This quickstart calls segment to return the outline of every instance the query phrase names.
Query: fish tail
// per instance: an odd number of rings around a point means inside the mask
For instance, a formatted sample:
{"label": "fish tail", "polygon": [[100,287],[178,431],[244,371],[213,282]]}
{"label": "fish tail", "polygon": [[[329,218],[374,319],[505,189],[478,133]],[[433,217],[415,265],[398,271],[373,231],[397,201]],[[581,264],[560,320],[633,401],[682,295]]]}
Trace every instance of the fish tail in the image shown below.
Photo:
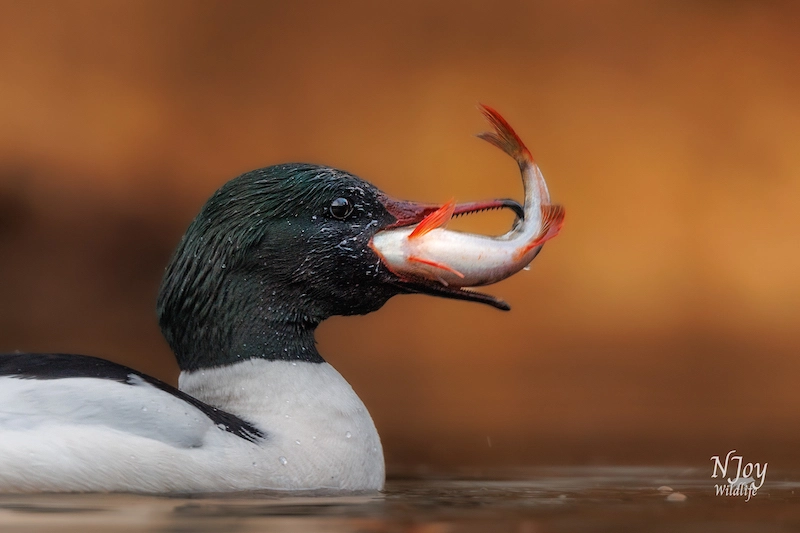
{"label": "fish tail", "polygon": [[513,129],[508,123],[495,109],[483,104],[477,106],[484,116],[496,131],[490,132],[484,132],[477,135],[480,138],[490,143],[499,148],[516,160],[521,168],[533,163],[533,158],[530,152]]}

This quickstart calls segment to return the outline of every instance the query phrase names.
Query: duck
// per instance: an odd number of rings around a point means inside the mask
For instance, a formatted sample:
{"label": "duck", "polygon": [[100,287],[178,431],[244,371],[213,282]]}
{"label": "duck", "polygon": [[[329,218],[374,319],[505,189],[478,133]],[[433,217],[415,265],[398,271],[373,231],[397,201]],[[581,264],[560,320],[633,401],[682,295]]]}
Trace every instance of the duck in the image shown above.
{"label": "duck", "polygon": [[[503,310],[511,309],[503,299],[475,290],[473,286],[493,283],[524,268],[561,227],[564,209],[551,205],[543,177],[519,137],[496,111],[487,107],[481,109],[496,131],[481,136],[516,159],[526,192],[525,206],[509,198],[439,205],[394,199],[364,179],[337,168],[306,163],[279,164],[247,172],[225,183],[208,200],[186,230],[166,268],[156,303],[158,324],[180,367],[177,387],[107,359],[64,353],[12,353],[0,355],[0,493],[48,492],[219,493],[237,491],[377,492],[384,487],[385,469],[382,444],[370,414],[351,386],[317,351],[315,329],[329,316],[366,314],[380,309],[392,296],[415,293],[481,303]],[[444,229],[448,219],[491,209],[511,209],[517,217],[512,230],[496,239]]]}
{"label": "duck", "polygon": [[[377,310],[392,296],[403,293],[424,293],[503,306],[491,297],[418,279],[404,280],[385,267],[368,243],[378,231],[417,224],[439,206],[392,199],[371,184],[347,172],[313,164],[281,164],[248,172],[226,183],[208,200],[183,236],[165,272],[157,300],[158,322],[181,370],[177,388],[138,371],[107,360],[83,355],[13,353],[0,356],[0,492],[104,492],[177,493],[277,490],[377,491],[384,486],[385,470],[381,441],[368,411],[350,385],[318,352],[313,334],[318,325],[329,316],[365,314]],[[505,207],[521,212],[513,199],[459,205],[458,214]]]}

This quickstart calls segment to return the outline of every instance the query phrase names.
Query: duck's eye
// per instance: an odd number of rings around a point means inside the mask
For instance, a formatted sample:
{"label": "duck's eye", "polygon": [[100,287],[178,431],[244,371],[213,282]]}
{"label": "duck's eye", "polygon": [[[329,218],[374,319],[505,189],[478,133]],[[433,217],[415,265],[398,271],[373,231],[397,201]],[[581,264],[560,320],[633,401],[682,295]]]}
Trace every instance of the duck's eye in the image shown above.
{"label": "duck's eye", "polygon": [[329,209],[332,216],[337,219],[342,220],[346,219],[352,213],[353,209],[353,205],[349,199],[345,198],[338,198],[332,201]]}

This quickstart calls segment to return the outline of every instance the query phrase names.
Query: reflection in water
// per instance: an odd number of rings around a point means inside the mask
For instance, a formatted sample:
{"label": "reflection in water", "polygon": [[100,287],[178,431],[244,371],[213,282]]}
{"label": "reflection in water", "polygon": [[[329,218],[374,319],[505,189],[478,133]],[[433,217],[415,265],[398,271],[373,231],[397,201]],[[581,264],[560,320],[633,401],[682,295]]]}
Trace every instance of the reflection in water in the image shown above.
{"label": "reflection in water", "polygon": [[704,469],[627,467],[529,469],[501,481],[452,479],[391,481],[384,493],[346,496],[296,494],[250,493],[160,497],[112,494],[0,496],[0,527],[5,531],[48,529],[62,531],[305,531],[404,531],[427,532],[474,531],[511,531],[515,532],[597,530],[649,530],[656,526],[664,530],[729,531],[731,527],[759,526],[755,530],[764,531],[763,524],[781,516],[781,524],[775,523],[768,531],[787,531],[800,521],[800,483],[797,476],[777,475],[751,503],[715,496],[709,475]]}

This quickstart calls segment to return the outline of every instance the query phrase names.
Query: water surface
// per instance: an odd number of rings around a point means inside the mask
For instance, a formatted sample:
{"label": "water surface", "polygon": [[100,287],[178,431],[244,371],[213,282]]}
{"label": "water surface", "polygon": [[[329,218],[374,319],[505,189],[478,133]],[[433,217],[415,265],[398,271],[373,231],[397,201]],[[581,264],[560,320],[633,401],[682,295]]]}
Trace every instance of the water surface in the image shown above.
{"label": "water surface", "polygon": [[389,480],[384,493],[345,496],[296,494],[252,493],[213,495],[152,496],[125,494],[76,494],[0,495],[0,532],[48,531],[88,533],[105,531],[198,532],[314,531],[337,532],[516,532],[520,533],[590,531],[784,532],[800,530],[800,477],[790,472],[770,472],[761,490],[747,503],[743,497],[717,497],[709,471],[689,468],[591,467],[583,468],[544,468],[497,472],[494,479],[454,478]]}

